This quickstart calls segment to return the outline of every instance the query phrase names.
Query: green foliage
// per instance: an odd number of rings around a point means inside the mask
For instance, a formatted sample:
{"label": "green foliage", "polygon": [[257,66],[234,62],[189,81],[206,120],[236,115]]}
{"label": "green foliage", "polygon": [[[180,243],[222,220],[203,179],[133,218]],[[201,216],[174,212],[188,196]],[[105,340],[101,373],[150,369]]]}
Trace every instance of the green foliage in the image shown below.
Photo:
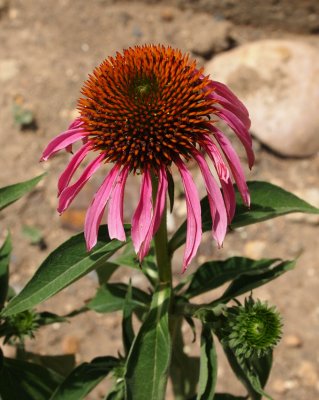
{"label": "green foliage", "polygon": [[217,380],[217,357],[216,350],[214,344],[212,333],[209,326],[204,324],[202,328],[201,339],[201,347],[200,368],[200,372],[198,386],[199,391],[196,400],[214,400],[216,382]]}
{"label": "green foliage", "polygon": [[7,298],[8,291],[9,287],[9,264],[10,256],[12,249],[12,247],[10,235],[7,235],[7,236],[3,244],[0,249],[0,310],[2,309]]}
{"label": "green foliage", "polygon": [[94,359],[89,363],[84,363],[74,369],[56,389],[50,398],[50,400],[79,400],[84,399],[87,394],[112,371],[119,366],[120,361],[118,359],[108,356],[110,357],[99,357]]}
{"label": "green foliage", "polygon": [[128,306],[128,300],[130,306],[134,309],[139,308],[145,311],[147,311],[151,298],[148,294],[139,289],[135,288],[131,288],[132,292],[132,297],[130,301],[126,297],[128,290],[128,286],[124,284],[118,283],[108,283],[103,285],[99,288],[97,293],[95,297],[89,302],[87,306],[94,311],[102,313],[107,313],[122,310],[124,305]]}
{"label": "green foliage", "polygon": [[35,178],[31,179],[27,181],[0,188],[0,210],[1,210],[8,206],[19,199],[24,195],[33,189],[37,184],[44,176],[46,174],[42,174]]}
{"label": "green foliage", "polygon": [[[303,200],[277,186],[266,182],[253,181],[248,183],[249,190],[251,197],[251,205],[249,209],[243,205],[242,200],[237,190],[236,191],[237,206],[235,215],[230,228],[237,228],[257,223],[283,215],[295,212],[299,212],[313,214],[319,214],[319,209],[312,206]],[[171,254],[178,248],[186,242],[186,220],[175,233],[171,239],[169,245]],[[207,196],[201,200],[202,222],[203,232],[211,230],[212,224],[209,205]]]}
{"label": "green foliage", "polygon": [[87,252],[83,233],[79,234],[68,240],[51,253],[39,268],[20,294],[13,298],[4,311],[3,315],[7,316],[32,308],[60,291],[93,270],[101,266],[106,261],[119,249],[125,244],[116,240],[110,240],[107,231],[107,227],[103,225],[100,229],[97,244],[91,252]]}
{"label": "green foliage", "polygon": [[[215,393],[217,374],[217,357],[214,339],[218,338],[222,345],[230,366],[247,391],[252,400],[259,400],[263,397],[270,399],[264,390],[272,366],[272,349],[279,339],[281,330],[280,319],[272,308],[250,298],[242,307],[236,298],[271,281],[294,267],[295,261],[275,259],[254,260],[242,257],[233,257],[227,260],[205,262],[193,273],[183,278],[175,288],[171,288],[171,282],[160,282],[156,263],[154,246],[140,266],[130,241],[129,226],[126,227],[128,239],[126,243],[110,239],[105,225],[99,230],[98,243],[91,252],[87,252],[83,234],[78,234],[59,246],[45,259],[23,290],[4,307],[10,296],[8,277],[11,240],[9,234],[0,249],[0,335],[11,342],[20,337],[21,342],[18,353],[19,360],[12,360],[4,357],[0,348],[0,398],[4,400],[20,399],[31,400],[83,400],[97,384],[111,373],[115,380],[113,387],[103,400],[164,400],[166,393],[167,380],[170,375],[174,394],[177,400],[243,400],[248,398],[225,393]],[[23,336],[32,336],[35,330],[56,322],[62,322],[88,310],[103,313],[122,311],[122,328],[123,348],[119,359],[110,356],[96,358],[89,363],[84,363],[74,368],[74,355],[44,356],[27,352],[23,347]],[[240,227],[293,212],[319,213],[318,209],[278,187],[264,182],[250,182],[249,186],[252,199],[251,210],[245,208],[237,192],[237,210],[231,228]],[[93,270],[97,271],[99,284],[96,294],[86,305],[64,316],[46,312],[37,313],[33,308]],[[142,272],[148,281],[148,290],[144,291],[129,284],[110,282],[113,273],[123,266]],[[0,210],[12,203],[33,188],[43,176],[32,180],[0,189]],[[183,321],[187,322],[196,338],[197,318],[203,327],[200,336],[201,349],[200,358],[189,356],[186,351],[182,328]],[[173,236],[169,244],[170,255],[186,241],[186,222]],[[211,217],[206,197],[201,202],[203,231],[211,229]],[[37,230],[28,227],[23,231],[35,244],[43,238]],[[204,293],[209,300],[206,304],[190,303],[193,298]],[[172,206],[174,199],[174,184],[169,175],[169,195]],[[213,291],[227,283],[228,286],[218,298]],[[139,326],[133,328],[133,314],[139,318]],[[235,301],[238,306],[228,307],[228,301]],[[121,249],[121,254],[114,256]]]}
{"label": "green foliage", "polygon": [[53,371],[36,364],[20,360],[16,360],[4,357],[3,361],[3,365],[0,372],[0,398],[3,400],[21,399],[26,400],[48,400],[56,388],[63,379],[60,375]]}
{"label": "green foliage", "polygon": [[164,398],[165,394],[169,368],[171,351],[172,345],[169,330],[168,310],[170,305],[171,291],[170,286],[159,287],[154,294],[150,310],[133,343],[127,360],[125,376],[126,390],[126,400],[159,400]]}

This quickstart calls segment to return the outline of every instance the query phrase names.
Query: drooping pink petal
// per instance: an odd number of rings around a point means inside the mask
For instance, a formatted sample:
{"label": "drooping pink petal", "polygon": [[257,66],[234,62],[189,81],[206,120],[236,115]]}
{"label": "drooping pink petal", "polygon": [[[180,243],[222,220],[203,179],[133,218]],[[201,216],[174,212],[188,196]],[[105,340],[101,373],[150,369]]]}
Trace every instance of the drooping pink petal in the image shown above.
{"label": "drooping pink petal", "polygon": [[[216,110],[221,109],[217,106],[220,105],[238,117],[248,131],[251,125],[248,111],[243,104],[227,86],[221,83],[214,81],[210,81],[207,85],[203,90],[207,92],[207,97],[217,101],[217,105],[216,106]],[[205,75],[201,75],[200,79],[204,79]]]}
{"label": "drooping pink petal", "polygon": [[221,96],[216,93],[218,92],[213,92],[208,96],[210,97],[216,100],[217,100],[218,104],[222,106],[224,108],[228,110],[233,114],[237,116],[243,124],[244,126],[247,130],[249,129],[251,125],[251,121],[249,117],[248,113],[243,112],[241,108],[237,107],[232,103],[231,103],[227,100]]}
{"label": "drooping pink petal", "polygon": [[156,199],[154,209],[152,220],[146,236],[141,246],[138,254],[140,262],[142,261],[144,257],[148,254],[150,247],[151,241],[153,237],[157,231],[160,225],[163,213],[166,203],[166,195],[168,186],[168,182],[165,167],[161,166],[159,173],[159,179]]}
{"label": "drooping pink petal", "polygon": [[62,191],[66,188],[74,174],[77,169],[87,154],[89,150],[89,146],[88,145],[84,145],[78,150],[72,158],[71,160],[64,171],[60,176],[58,183],[58,197]]}
{"label": "drooping pink petal", "polygon": [[127,178],[129,171],[129,166],[125,166],[119,174],[113,190],[109,201],[108,216],[108,229],[109,235],[111,239],[117,239],[121,241],[125,241],[126,237],[124,228],[123,223],[123,207],[124,191]]}
{"label": "drooping pink petal", "polygon": [[71,145],[77,141],[81,139],[86,135],[86,131],[80,126],[73,128],[69,129],[63,132],[50,141],[48,145],[44,151],[40,160],[45,161],[54,154],[59,151],[68,147]]}
{"label": "drooping pink petal", "polygon": [[208,155],[213,162],[223,190],[223,194],[228,220],[229,225],[235,213],[236,204],[235,193],[229,171],[221,156],[220,152],[215,144],[211,141],[207,141],[205,145],[205,149]]}
{"label": "drooping pink petal", "polygon": [[201,211],[200,202],[198,194],[197,189],[191,176],[189,172],[184,164],[180,159],[176,159],[175,162],[180,172],[185,192],[186,203],[187,209],[187,224],[186,243],[183,261],[183,272],[185,271],[193,258],[195,256],[201,240],[202,231],[201,220]]}
{"label": "drooping pink petal", "polygon": [[88,209],[86,215],[84,229],[84,234],[88,251],[89,251],[96,245],[99,226],[107,203],[112,192],[116,178],[117,178],[120,168],[120,166],[116,164],[111,170],[104,180],[100,187],[96,193],[91,204]]}
{"label": "drooping pink petal", "polygon": [[223,191],[223,195],[228,219],[228,224],[230,224],[235,214],[236,206],[236,201],[235,192],[231,178],[230,178],[225,182],[226,181],[221,181],[221,183]]}
{"label": "drooping pink petal", "polygon": [[[213,133],[227,160],[233,176],[244,203],[248,206],[250,205],[250,197],[249,192],[246,181],[244,172],[239,158],[231,143],[227,137],[218,128],[211,126],[206,125]],[[211,141],[211,140],[207,135],[207,141]]]}
{"label": "drooping pink petal", "polygon": [[238,117],[226,109],[219,109],[218,116],[223,120],[231,127],[242,143],[246,151],[248,160],[248,164],[251,169],[253,165],[255,160],[254,153],[252,147],[252,139],[248,131]]}
{"label": "drooping pink petal", "polygon": [[192,152],[200,168],[205,184],[207,192],[209,203],[212,219],[212,230],[213,236],[217,243],[219,247],[221,247],[226,234],[227,228],[227,214],[224,201],[219,187],[216,182],[210,171],[208,166],[203,156],[197,151]]}
{"label": "drooping pink petal", "polygon": [[140,197],[139,202],[135,211],[132,218],[132,240],[134,247],[136,253],[138,254],[142,243],[144,241],[148,231],[151,224],[152,210],[152,189],[150,172],[147,169],[143,175],[141,187]]}
{"label": "drooping pink petal", "polygon": [[248,110],[235,94],[224,84],[220,82],[215,81],[211,81],[211,86],[214,87],[214,90],[217,94],[225,99],[242,111],[242,113],[247,115],[248,117]]}
{"label": "drooping pink petal", "polygon": [[59,213],[64,212],[71,203],[76,196],[86,183],[96,171],[98,169],[104,158],[104,154],[100,154],[97,158],[92,161],[84,170],[82,174],[76,182],[70,186],[65,188],[61,193],[59,199],[59,204],[57,209]]}

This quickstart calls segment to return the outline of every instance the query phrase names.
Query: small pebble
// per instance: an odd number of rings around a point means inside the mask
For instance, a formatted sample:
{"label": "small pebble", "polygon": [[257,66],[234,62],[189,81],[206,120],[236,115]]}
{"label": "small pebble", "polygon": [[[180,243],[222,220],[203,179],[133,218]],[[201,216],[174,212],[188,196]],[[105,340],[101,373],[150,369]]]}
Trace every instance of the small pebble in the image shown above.
{"label": "small pebble", "polygon": [[294,334],[289,334],[291,335],[286,335],[284,339],[284,343],[287,347],[294,348],[298,348],[302,346],[303,344],[302,340],[299,336]]}
{"label": "small pebble", "polygon": [[78,337],[72,336],[67,336],[63,339],[62,344],[62,348],[64,353],[69,354],[74,354],[78,352],[80,348],[80,342]]}

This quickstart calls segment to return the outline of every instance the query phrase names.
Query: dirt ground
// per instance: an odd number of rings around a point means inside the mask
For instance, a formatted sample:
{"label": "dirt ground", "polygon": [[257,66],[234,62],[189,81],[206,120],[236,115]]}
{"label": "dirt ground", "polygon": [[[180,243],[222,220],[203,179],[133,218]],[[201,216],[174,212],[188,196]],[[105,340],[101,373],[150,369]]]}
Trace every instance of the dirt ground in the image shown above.
{"label": "dirt ground", "polygon": [[[61,219],[56,212],[56,181],[68,158],[64,153],[44,164],[37,163],[47,141],[65,128],[76,114],[75,108],[80,88],[88,73],[106,57],[131,45],[147,43],[167,43],[196,55],[201,65],[216,53],[258,38],[275,38],[303,36],[305,40],[318,43],[319,21],[319,1],[208,1],[181,0],[132,2],[97,0],[88,1],[80,0],[0,0],[0,146],[2,150],[0,161],[0,181],[2,186],[25,180],[47,171],[47,175],[34,192],[8,209],[0,216],[0,234],[3,238],[7,227],[12,232],[14,247],[11,266],[11,283],[17,291],[21,289],[47,254],[69,237],[82,229],[84,210],[102,177],[99,173],[81,194],[70,210]],[[319,319],[318,290],[319,286],[318,257],[318,216],[292,215],[239,230],[228,235],[222,250],[216,250],[210,236],[206,233],[195,262],[188,268],[191,273],[202,262],[213,257],[223,259],[237,254],[254,258],[277,257],[288,259],[298,257],[298,265],[296,269],[256,292],[255,295],[277,306],[284,318],[284,337],[275,352],[274,368],[267,388],[276,400],[314,400],[319,398],[319,348],[318,343]],[[90,312],[72,319],[71,324],[56,324],[37,333],[35,340],[27,342],[27,350],[47,354],[75,353],[79,363],[100,355],[115,355],[121,350],[120,331],[120,315],[103,315]],[[254,140],[257,162],[252,172],[247,172],[248,179],[266,180],[289,190],[319,207],[318,171],[319,167],[318,157],[303,159],[280,158]],[[39,308],[62,314],[69,312],[94,295],[97,284],[95,274],[90,274],[45,303]],[[244,393],[227,368],[225,360],[220,360],[218,390],[236,393]],[[13,108],[17,104],[32,111],[37,121],[30,129],[20,130],[14,119]],[[46,244],[44,249],[30,244],[30,240],[23,232],[23,226],[35,227],[40,231]],[[170,219],[170,229],[174,231],[185,214],[184,201],[178,200],[175,213]],[[201,48],[208,36],[203,23],[215,24],[219,35],[210,47]],[[136,202],[136,184],[131,181],[126,192],[126,205]],[[114,278],[127,283],[130,274],[124,269]],[[90,398],[99,399],[106,387],[102,384]],[[175,278],[177,282],[181,277],[177,261],[181,253],[175,257]],[[186,349],[194,354],[200,343],[192,344],[190,339]],[[133,275],[133,283],[138,284],[143,281],[139,273]],[[126,219],[131,215],[132,206],[126,206]],[[7,347],[6,354],[12,354],[14,349]]]}

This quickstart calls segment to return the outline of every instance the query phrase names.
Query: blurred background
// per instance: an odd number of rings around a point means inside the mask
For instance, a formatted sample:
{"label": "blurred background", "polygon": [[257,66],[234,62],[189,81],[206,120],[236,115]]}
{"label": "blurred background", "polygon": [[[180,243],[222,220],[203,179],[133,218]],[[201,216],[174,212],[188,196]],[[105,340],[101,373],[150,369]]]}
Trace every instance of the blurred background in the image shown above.
{"label": "blurred background", "polygon": [[[47,170],[47,175],[34,192],[6,210],[0,217],[0,240],[4,238],[7,227],[12,232],[14,249],[11,267],[11,284],[19,292],[48,253],[73,234],[82,230],[85,210],[103,176],[101,172],[88,184],[71,208],[60,218],[57,213],[56,182],[69,157],[66,153],[60,154],[44,165],[38,162],[43,149],[49,140],[67,127],[77,115],[76,104],[84,79],[103,59],[129,46],[147,43],[164,43],[190,53],[212,78],[228,84],[249,108],[252,119],[252,132],[257,162],[252,171],[246,171],[248,180],[266,180],[293,192],[317,207],[319,203],[318,171],[319,129],[319,0],[172,0],[168,1],[64,0],[0,0],[0,144],[2,151],[0,162],[0,187],[31,178]],[[319,398],[319,353],[318,338],[319,324],[318,217],[300,214],[294,214],[232,232],[227,236],[223,249],[217,250],[209,233],[205,235],[197,257],[186,273],[192,273],[198,265],[213,257],[221,259],[236,255],[242,255],[253,258],[298,258],[297,268],[265,287],[256,291],[255,295],[277,306],[284,319],[284,337],[275,352],[275,363],[267,389],[275,399],[301,399],[314,400]],[[75,354],[77,362],[88,361],[97,355],[116,355],[121,349],[120,314],[106,315],[90,313],[72,319],[71,324],[56,324],[37,332],[35,340],[27,341],[27,350],[43,354]],[[80,306],[94,295],[97,285],[96,277],[92,273],[42,305],[40,309],[65,314]],[[221,359],[219,370],[218,391],[244,392]],[[186,209],[181,188],[178,186],[174,214],[169,217],[169,228],[172,233],[185,217]],[[125,213],[128,221],[137,198],[136,184],[133,179],[127,188]],[[135,284],[145,285],[142,276],[122,269],[113,279],[127,283],[130,275]],[[200,343],[193,344],[190,331],[185,350],[195,355]],[[89,398],[100,399],[106,387],[103,382]],[[175,258],[175,280],[181,279],[178,262],[182,249]],[[245,157],[236,139],[232,138],[245,164]],[[6,345],[4,354],[13,356],[14,349]],[[203,184],[198,180],[202,196],[204,192]],[[197,171],[194,165],[192,172],[196,178]]]}

